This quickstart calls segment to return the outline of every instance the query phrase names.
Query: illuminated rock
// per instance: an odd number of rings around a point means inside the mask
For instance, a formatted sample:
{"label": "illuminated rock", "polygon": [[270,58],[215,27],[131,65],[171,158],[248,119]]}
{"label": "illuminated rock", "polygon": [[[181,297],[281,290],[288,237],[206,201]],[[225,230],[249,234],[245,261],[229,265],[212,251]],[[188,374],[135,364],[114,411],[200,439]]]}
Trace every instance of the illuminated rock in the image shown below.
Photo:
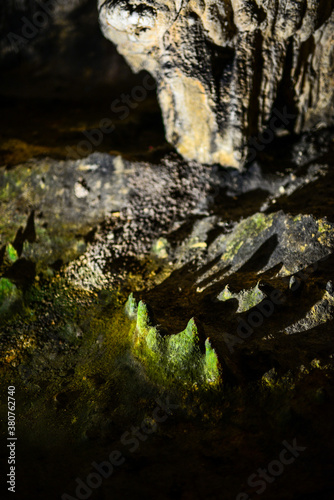
{"label": "illuminated rock", "polygon": [[287,130],[299,133],[314,126],[326,126],[333,122],[333,27],[334,15],[332,5],[314,0],[307,2],[271,2],[248,0],[164,0],[160,2],[153,0],[99,0],[100,21],[104,35],[115,43],[134,71],[147,70],[156,78],[158,95],[164,120],[167,138],[186,159],[195,159],[203,163],[216,163],[241,168],[247,157],[252,160],[255,154],[273,139],[278,130]]}

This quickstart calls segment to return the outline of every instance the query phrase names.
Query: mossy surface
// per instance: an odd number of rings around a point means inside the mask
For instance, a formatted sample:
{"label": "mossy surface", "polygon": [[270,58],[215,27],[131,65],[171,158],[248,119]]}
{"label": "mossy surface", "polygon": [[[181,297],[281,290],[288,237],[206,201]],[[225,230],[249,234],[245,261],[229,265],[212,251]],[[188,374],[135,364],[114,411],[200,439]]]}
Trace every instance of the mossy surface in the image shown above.
{"label": "mossy surface", "polygon": [[228,284],[224,289],[218,296],[218,300],[225,301],[229,300],[234,298],[238,300],[239,304],[237,311],[238,313],[247,311],[254,307],[262,301],[265,297],[265,296],[259,287],[259,283],[257,283],[256,286],[247,290],[243,290],[237,293],[230,292]]}
{"label": "mossy surface", "polygon": [[[153,325],[146,303],[140,300],[137,308],[136,331],[133,347],[133,353],[142,363],[148,376],[154,381],[165,386],[173,386],[178,385],[205,389],[213,385],[219,385],[221,381],[221,370],[217,355],[211,344],[209,339],[203,340],[200,336],[195,318],[190,319],[185,329],[176,335],[161,335],[158,327]],[[128,304],[132,302],[133,298],[129,297]]]}
{"label": "mossy surface", "polygon": [[1,278],[0,281],[0,301],[2,302],[6,299],[10,297],[14,294],[15,294],[17,289],[16,287],[9,279],[5,278]]}
{"label": "mossy surface", "polygon": [[328,222],[326,218],[322,218],[324,219],[320,219],[316,222],[318,222],[318,232],[320,233],[329,232],[333,232],[334,230],[333,225]]}
{"label": "mossy surface", "polygon": [[21,293],[15,285],[9,279],[5,278],[0,278],[0,316],[8,314],[11,310],[14,305],[21,299]]}
{"label": "mossy surface", "polygon": [[[49,441],[48,432],[52,431],[61,444],[66,439],[85,440],[95,426],[102,428],[106,421],[126,418],[131,412],[128,406],[121,400],[140,395],[139,383],[136,382],[135,369],[129,355],[135,324],[124,315],[124,299],[120,290],[107,290],[103,292],[88,292],[76,289],[62,277],[58,275],[49,279],[41,279],[23,293],[5,277],[0,280],[0,300],[5,302],[19,296],[21,306],[15,314],[1,318],[0,353],[1,392],[5,391],[6,385],[16,385],[20,390],[18,403],[20,407],[20,432],[27,432],[31,421],[39,423],[29,431],[40,444]],[[108,419],[102,412],[108,406]],[[137,412],[141,411],[138,405]]]}
{"label": "mossy surface", "polygon": [[257,213],[252,216],[240,222],[231,234],[227,238],[225,244],[225,249],[221,259],[227,263],[231,263],[237,255],[243,245],[252,240],[271,227],[276,214],[267,215],[262,213]]}
{"label": "mossy surface", "polygon": [[125,311],[128,317],[130,317],[130,319],[132,319],[136,318],[138,309],[136,300],[135,299],[133,295],[133,293],[132,292],[129,296],[125,306]]}
{"label": "mossy surface", "polygon": [[16,250],[13,246],[12,244],[8,243],[6,246],[6,256],[10,263],[15,263],[18,258],[18,254]]}

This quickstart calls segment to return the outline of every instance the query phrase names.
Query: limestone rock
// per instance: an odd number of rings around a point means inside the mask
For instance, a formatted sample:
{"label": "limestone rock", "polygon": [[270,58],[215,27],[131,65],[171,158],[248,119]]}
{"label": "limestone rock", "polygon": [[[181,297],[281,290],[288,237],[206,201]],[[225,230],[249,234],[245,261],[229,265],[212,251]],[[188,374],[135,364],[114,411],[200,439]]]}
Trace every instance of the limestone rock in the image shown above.
{"label": "limestone rock", "polygon": [[167,138],[185,158],[211,164],[216,163],[241,168],[247,159],[252,159],[256,151],[272,140],[276,131],[284,129],[298,133],[315,126],[319,128],[333,123],[333,23],[334,19],[333,2],[270,0],[164,0],[160,2],[153,0],[99,0],[100,23],[105,36],[114,42],[134,71],[147,70],[157,79],[158,94],[165,125]]}

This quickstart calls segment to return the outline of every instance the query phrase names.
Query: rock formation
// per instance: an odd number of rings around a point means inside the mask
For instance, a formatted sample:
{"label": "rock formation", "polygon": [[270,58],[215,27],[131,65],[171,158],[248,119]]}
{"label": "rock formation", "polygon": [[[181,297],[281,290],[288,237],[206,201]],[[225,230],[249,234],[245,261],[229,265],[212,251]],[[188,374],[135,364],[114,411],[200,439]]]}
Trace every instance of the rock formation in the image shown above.
{"label": "rock formation", "polygon": [[301,0],[290,1],[284,0],[162,0],[99,0],[100,23],[105,36],[114,42],[134,71],[147,70],[157,79],[158,93],[168,139],[186,159],[195,159],[203,163],[214,163],[241,168],[247,159],[254,159],[254,153],[272,141],[275,133],[284,130],[297,133],[316,127],[328,126],[333,122],[334,54],[333,31],[334,14],[333,1]]}

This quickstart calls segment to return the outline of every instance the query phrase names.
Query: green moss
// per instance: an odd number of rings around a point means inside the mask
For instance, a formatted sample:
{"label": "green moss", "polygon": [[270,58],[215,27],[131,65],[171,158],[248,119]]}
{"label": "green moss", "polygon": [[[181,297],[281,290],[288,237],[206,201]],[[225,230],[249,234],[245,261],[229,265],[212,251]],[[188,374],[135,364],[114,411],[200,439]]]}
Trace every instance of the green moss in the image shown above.
{"label": "green moss", "polygon": [[246,241],[252,240],[258,236],[262,232],[271,227],[275,216],[275,214],[268,215],[261,213],[257,213],[252,216],[240,222],[229,236],[227,239],[225,251],[221,259],[227,262],[231,262],[235,258],[239,251]]}
{"label": "green moss", "polygon": [[224,302],[236,297],[236,294],[232,293],[229,289],[229,287],[230,286],[226,285],[223,291],[219,293],[218,297],[217,297],[220,301]]}
{"label": "green moss", "polygon": [[6,278],[0,278],[0,313],[1,315],[10,311],[11,306],[21,298],[21,293],[17,288],[11,281]]}
{"label": "green moss", "polygon": [[166,347],[165,357],[167,362],[167,369],[168,375],[172,377],[174,373],[175,375],[182,380],[188,380],[194,382],[201,374],[197,372],[201,369],[202,359],[202,354],[200,350],[200,342],[197,328],[194,319],[191,319],[188,323],[186,329],[178,334],[169,336],[165,339]]}
{"label": "green moss", "polygon": [[138,305],[137,314],[137,328],[139,335],[145,337],[148,333],[151,325],[150,324],[150,320],[148,310],[146,304],[142,301],[140,301]]}
{"label": "green moss", "polygon": [[77,239],[73,229],[69,224],[60,228],[49,230],[42,227],[36,224],[35,228],[36,230],[37,240],[32,244],[26,241],[24,244],[22,256],[36,263],[38,273],[43,271],[47,266],[60,259],[65,263],[73,260],[82,254],[86,249],[86,245],[83,239]]}
{"label": "green moss", "polygon": [[235,255],[237,255],[238,252],[241,247],[244,243],[244,241],[233,240],[230,244],[229,243],[222,258],[222,259],[227,262],[227,261],[231,261]]}
{"label": "green moss", "polygon": [[238,312],[244,312],[254,307],[262,301],[265,297],[265,296],[259,288],[259,283],[257,283],[255,287],[248,290],[245,290],[241,292],[240,293],[239,305]]}
{"label": "green moss", "polygon": [[12,245],[13,244],[8,243],[6,246],[6,255],[8,259],[11,263],[13,263],[18,259],[18,255],[16,250],[15,249]]}
{"label": "green moss", "polygon": [[212,347],[208,337],[205,342],[205,361],[204,366],[206,378],[210,383],[215,383],[220,378],[220,374],[221,370],[217,355],[215,351]]}
{"label": "green moss", "polygon": [[234,298],[238,300],[239,304],[237,312],[239,313],[247,311],[254,307],[262,301],[266,297],[259,288],[258,282],[256,286],[248,290],[244,290],[237,293],[232,293],[229,289],[227,284],[223,291],[217,296],[218,300],[225,301],[229,300]]}
{"label": "green moss", "polygon": [[287,372],[284,376],[279,376],[274,368],[273,368],[267,372],[262,376],[261,381],[262,388],[268,390],[273,393],[279,394],[280,393],[285,393],[288,391],[292,391],[295,387],[294,378],[290,372]]}
{"label": "green moss", "polygon": [[323,233],[331,231],[333,231],[333,226],[330,224],[328,222],[326,218],[322,218],[324,219],[320,219],[316,222],[318,222],[318,231],[319,233]]}
{"label": "green moss", "polygon": [[[14,367],[20,365],[29,366],[29,380],[22,381],[20,373],[11,369],[9,383],[14,385],[13,374],[17,376],[17,385],[24,385],[23,398],[25,406],[23,420],[27,426],[33,422],[38,422],[32,430],[35,434],[40,432],[40,428],[45,429],[64,425],[64,432],[85,438],[86,432],[92,425],[92,415],[101,414],[101,419],[96,425],[102,427],[108,417],[113,419],[113,411],[127,413],[129,408],[118,400],[123,397],[127,403],[130,396],[135,402],[138,395],[134,381],[135,368],[128,361],[136,324],[124,315],[124,294],[117,290],[106,290],[102,293],[82,291],[72,286],[62,277],[58,276],[50,281],[42,280],[29,288],[24,295],[25,305],[33,308],[34,316],[28,316],[28,310],[21,307],[15,320],[2,321],[11,339],[10,349],[4,350],[1,355],[0,364],[3,387],[5,387],[3,375],[8,372],[8,366]],[[17,287],[7,280],[0,280],[1,290],[6,292],[6,296]],[[107,401],[109,405],[107,417],[104,411]]]}
{"label": "green moss", "polygon": [[0,281],[0,303],[1,303],[9,297],[15,294],[17,290],[16,286],[8,279],[6,278],[1,278]]}
{"label": "green moss", "polygon": [[125,305],[125,311],[128,316],[132,319],[136,317],[137,315],[137,309],[138,311],[137,303],[133,296],[133,294],[132,292],[129,296],[127,301]]}
{"label": "green moss", "polygon": [[209,340],[205,341],[204,349],[202,348],[199,333],[194,318],[189,321],[185,330],[175,335],[163,336],[159,333],[157,326],[153,326],[146,304],[141,300],[138,305],[137,315],[136,332],[133,349],[133,353],[142,363],[148,376],[154,381],[165,386],[173,385],[194,386],[204,388],[212,384],[220,384],[220,367],[216,352],[212,347]]}
{"label": "green moss", "polygon": [[251,226],[255,227],[258,232],[262,231],[272,224],[272,216],[268,216],[262,213],[255,213],[250,219],[248,223],[249,226]]}

